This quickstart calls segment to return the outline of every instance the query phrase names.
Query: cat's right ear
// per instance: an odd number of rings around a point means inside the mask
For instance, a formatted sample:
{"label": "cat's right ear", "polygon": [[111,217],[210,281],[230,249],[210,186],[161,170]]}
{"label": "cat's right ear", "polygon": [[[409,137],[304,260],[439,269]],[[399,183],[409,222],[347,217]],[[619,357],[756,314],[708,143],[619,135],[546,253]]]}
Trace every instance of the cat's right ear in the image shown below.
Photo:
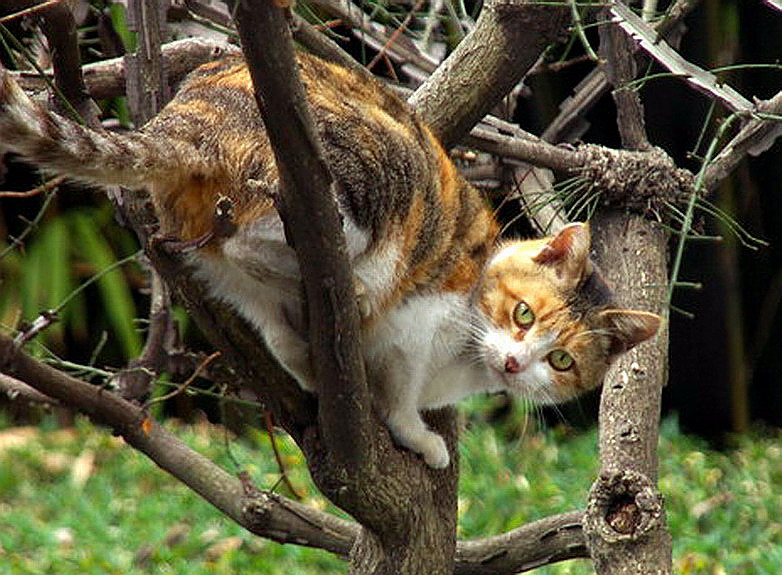
{"label": "cat's right ear", "polygon": [[625,352],[656,334],[662,323],[662,317],[657,314],[644,311],[628,309],[607,309],[600,314],[608,327],[608,331],[613,341],[611,353],[616,354]]}
{"label": "cat's right ear", "polygon": [[549,238],[545,245],[541,249],[532,259],[535,263],[553,267],[559,278],[568,284],[577,284],[583,276],[592,271],[589,261],[589,256],[591,245],[591,235],[588,223],[573,223],[564,227],[555,235]]}

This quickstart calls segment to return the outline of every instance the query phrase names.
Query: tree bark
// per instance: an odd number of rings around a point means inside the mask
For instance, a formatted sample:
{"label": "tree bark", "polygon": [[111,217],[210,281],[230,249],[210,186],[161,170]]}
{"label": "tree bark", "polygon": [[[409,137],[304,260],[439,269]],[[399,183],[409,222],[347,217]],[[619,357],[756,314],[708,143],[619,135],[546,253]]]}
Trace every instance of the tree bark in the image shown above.
{"label": "tree bark", "polygon": [[[668,326],[663,326],[654,339],[644,343],[619,358],[606,377],[601,397],[599,425],[601,471],[591,490],[584,522],[585,533],[596,571],[602,575],[644,575],[672,573],[671,543],[662,497],[657,488],[657,448],[662,389],[667,377]],[[659,226],[627,211],[609,209],[599,211],[594,222],[596,256],[621,305],[653,311],[662,311],[666,303],[668,233]],[[613,95],[617,110],[617,121],[623,145],[632,150],[649,150],[644,124],[644,110],[637,92],[627,89],[626,84],[635,78],[636,68],[630,39],[613,23],[601,28],[601,50],[606,76],[615,88]]]}
{"label": "tree bark", "polygon": [[475,27],[445,62],[441,64],[426,83],[410,99],[410,103],[414,106],[446,148],[453,146],[513,88],[540,57],[544,50],[564,33],[569,20],[567,7],[542,4],[533,0],[494,0],[485,2]]}
{"label": "tree bark", "polygon": [[[599,427],[601,471],[591,491],[584,526],[596,571],[602,575],[671,573],[671,540],[667,530],[662,498],[657,489],[657,443],[662,389],[667,377],[667,354],[668,334],[665,325],[655,339],[644,343],[620,358],[606,377],[601,398]],[[642,218],[617,211],[599,213],[593,225],[597,259],[622,306],[658,311],[665,304],[667,277],[667,233],[658,226]]]}

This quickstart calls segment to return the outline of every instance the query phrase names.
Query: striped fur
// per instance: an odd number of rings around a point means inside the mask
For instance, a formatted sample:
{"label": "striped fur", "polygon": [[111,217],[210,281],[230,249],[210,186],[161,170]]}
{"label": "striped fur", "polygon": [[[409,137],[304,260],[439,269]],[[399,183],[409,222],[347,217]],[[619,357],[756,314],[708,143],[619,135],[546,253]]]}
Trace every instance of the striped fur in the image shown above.
{"label": "striped fur", "polygon": [[[327,162],[341,187],[337,198],[355,278],[356,294],[363,321],[363,350],[378,406],[397,442],[422,455],[430,466],[445,467],[450,458],[442,438],[425,427],[419,410],[451,404],[468,394],[508,389],[540,402],[560,401],[599,384],[612,357],[653,335],[660,321],[654,314],[614,308],[607,291],[589,262],[589,228],[577,223],[551,238],[495,245],[498,226],[480,195],[463,180],[427,127],[389,89],[334,65],[302,53],[298,64]],[[286,244],[282,225],[270,198],[278,179],[273,154],[256,105],[248,70],[239,57],[206,64],[191,74],[165,109],[138,132],[120,135],[88,129],[33,104],[4,71],[0,69],[0,145],[17,152],[43,168],[84,181],[148,189],[159,214],[162,234],[192,241],[212,232],[218,199],[230,198],[237,228],[231,237],[217,237],[190,256],[197,276],[205,281],[214,297],[228,302],[257,329],[276,358],[305,388],[317,392],[302,320],[296,253]],[[518,305],[527,306],[535,321],[520,326]]]}

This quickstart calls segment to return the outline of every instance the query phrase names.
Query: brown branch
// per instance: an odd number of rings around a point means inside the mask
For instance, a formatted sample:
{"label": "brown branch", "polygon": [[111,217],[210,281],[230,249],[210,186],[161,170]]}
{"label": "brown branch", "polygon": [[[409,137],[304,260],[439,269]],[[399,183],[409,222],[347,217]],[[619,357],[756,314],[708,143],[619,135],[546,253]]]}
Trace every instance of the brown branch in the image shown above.
{"label": "brown branch", "polygon": [[563,560],[588,556],[581,526],[582,512],[574,511],[535,521],[503,534],[482,539],[461,541],[457,544],[456,566],[454,571],[455,575],[502,575],[526,571]]}
{"label": "brown branch", "polygon": [[157,114],[171,97],[163,63],[161,47],[165,39],[165,15],[163,11],[164,4],[155,0],[130,0],[128,4],[128,28],[136,33],[138,38],[136,52],[124,55],[125,62],[128,102],[136,125],[140,126]]}
{"label": "brown branch", "polygon": [[37,404],[49,406],[59,405],[58,401],[38,391],[33,387],[17,379],[4,374],[0,372],[0,393],[2,393],[11,401],[21,401],[33,404]]}
{"label": "brown branch", "polygon": [[[157,423],[144,424],[148,416],[140,407],[103,388],[86,383],[42,363],[19,349],[10,338],[0,335],[0,370],[14,377],[0,373],[0,387],[15,396],[47,403],[55,402],[86,414],[97,424],[109,426],[132,446],[228,516],[254,534],[282,543],[292,543],[323,549],[346,557],[358,536],[358,525],[269,492],[246,488],[241,480],[194,451]],[[456,575],[489,574],[499,575],[521,571],[568,558],[585,556],[580,524],[581,512],[572,512],[533,522],[499,536],[459,542],[456,569]]]}
{"label": "brown branch", "polygon": [[[614,88],[612,95],[617,109],[617,121],[623,148],[633,150],[647,150],[650,146],[645,128],[644,117],[644,110],[638,92],[628,87],[629,83],[636,79],[637,67],[632,51],[634,43],[614,21],[599,28],[600,38],[600,50],[601,66],[607,80]],[[602,13],[609,19],[610,14],[607,10]]]}
{"label": "brown branch", "polygon": [[171,307],[172,303],[169,289],[156,270],[150,269],[151,282],[150,305],[147,334],[144,346],[140,355],[129,363],[128,367],[117,374],[113,381],[122,397],[126,399],[141,399],[150,395],[152,381],[164,370],[166,359],[174,344],[175,326],[173,320]]}
{"label": "brown branch", "polygon": [[474,29],[470,32],[446,61],[442,63],[425,84],[415,92],[410,100],[420,115],[446,147],[453,146],[518,83],[526,72],[531,69],[544,50],[564,33],[569,13],[567,8],[541,4],[533,0],[492,0],[485,3]]}
{"label": "brown branch", "polygon": [[33,15],[42,10],[49,8],[58,3],[64,2],[67,0],[48,0],[39,4],[33,5],[28,8],[18,10],[18,11],[2,17],[0,17],[0,23],[10,22],[15,19],[27,17]]}
{"label": "brown branch", "polygon": [[0,191],[0,198],[22,198],[31,197],[46,192],[50,191],[60,185],[65,180],[65,176],[57,176],[50,179],[44,183],[36,187],[26,191]]}
{"label": "brown branch", "polygon": [[320,430],[327,450],[336,465],[360,478],[362,469],[375,461],[368,438],[370,401],[360,349],[359,321],[346,247],[336,203],[335,183],[325,162],[297,70],[293,44],[285,11],[269,1],[238,1],[233,7],[233,13],[255,88],[259,106],[273,148],[281,182],[280,211],[286,225],[286,231],[297,252],[307,303],[311,359],[318,385]]}
{"label": "brown branch", "polygon": [[[229,53],[236,53],[239,48],[223,42],[199,38],[189,38],[169,43],[162,46],[163,65],[168,72],[169,81],[173,84],[181,80],[189,72],[204,63],[218,59]],[[125,65],[123,57],[111,59],[85,65],[83,71],[87,91],[94,99],[103,99],[125,94]],[[25,71],[10,72],[14,79],[27,91],[40,92],[46,89],[46,83],[38,74]]]}
{"label": "brown branch", "polygon": [[465,144],[496,155],[512,158],[536,165],[546,167],[567,173],[576,172],[583,167],[582,161],[575,149],[555,146],[530,134],[519,131],[514,135],[508,135],[493,131],[480,126],[473,129],[465,139]]}
{"label": "brown branch", "polygon": [[[670,573],[672,569],[671,545],[662,498],[657,488],[657,449],[662,390],[666,371],[667,331],[620,358],[606,377],[601,396],[599,423],[600,473],[591,490],[584,519],[585,536],[597,572],[607,575],[629,575],[639,573]],[[594,227],[598,259],[610,282],[616,286],[618,300],[634,308],[660,310],[664,302],[664,290],[652,287],[667,285],[667,233],[646,220],[609,207],[599,210]],[[624,146],[633,150],[650,150],[644,126],[644,110],[637,93],[625,88],[636,77],[636,67],[630,40],[614,22],[600,29],[601,53],[606,78],[616,87],[613,94],[617,109],[617,121]],[[640,186],[633,186],[632,195],[637,199],[641,191]]]}
{"label": "brown branch", "polygon": [[[782,120],[773,118],[757,116],[747,122],[742,128],[737,135],[730,140],[708,166],[705,173],[703,189],[706,194],[712,192],[722,180],[726,178],[747,155],[758,155],[768,149],[782,133]],[[761,113],[776,116],[782,116],[782,90],[770,99],[762,101],[757,104],[757,111]]]}
{"label": "brown branch", "polygon": [[100,387],[88,384],[44,364],[21,351],[10,338],[0,335],[0,370],[13,376],[47,396],[87,415],[96,423],[110,427],[128,443],[235,521],[255,534],[283,543],[290,542],[325,549],[346,556],[359,530],[355,524],[268,492],[254,490],[248,493],[241,480],[194,451],[175,436],[156,423],[144,426],[147,416],[139,407]]}

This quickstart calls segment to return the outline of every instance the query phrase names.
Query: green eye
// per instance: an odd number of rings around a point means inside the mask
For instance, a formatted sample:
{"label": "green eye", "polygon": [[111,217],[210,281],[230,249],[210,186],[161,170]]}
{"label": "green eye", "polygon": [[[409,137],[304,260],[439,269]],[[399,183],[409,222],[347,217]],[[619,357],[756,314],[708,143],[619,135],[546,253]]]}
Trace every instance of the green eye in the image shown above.
{"label": "green eye", "polygon": [[512,313],[513,320],[519,327],[528,328],[534,323],[535,319],[534,313],[531,309],[525,302],[522,301],[517,303]]}
{"label": "green eye", "polygon": [[548,354],[548,361],[553,368],[558,371],[566,371],[572,368],[575,362],[572,356],[562,349],[556,349]]}

